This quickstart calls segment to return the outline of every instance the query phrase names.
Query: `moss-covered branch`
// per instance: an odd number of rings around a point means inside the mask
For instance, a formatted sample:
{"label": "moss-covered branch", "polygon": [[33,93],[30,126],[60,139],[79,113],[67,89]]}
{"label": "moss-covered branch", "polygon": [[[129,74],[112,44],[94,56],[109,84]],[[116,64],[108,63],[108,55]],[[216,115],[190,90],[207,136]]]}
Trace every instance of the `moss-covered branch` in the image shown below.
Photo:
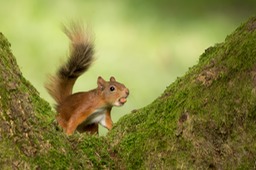
{"label": "moss-covered branch", "polygon": [[39,97],[39,94],[28,81],[24,79],[10,50],[10,44],[1,33],[0,36],[0,118],[0,130],[1,134],[0,139],[0,165],[1,169],[38,169],[81,169],[97,167],[99,168],[110,167],[114,165],[113,161],[110,158],[107,141],[104,137],[100,137],[76,134],[70,137],[68,137],[59,130],[53,121],[54,119],[55,113],[51,111],[49,104]]}
{"label": "moss-covered branch", "polygon": [[256,18],[252,18],[246,23],[239,27],[234,33],[227,37],[224,43],[221,43],[207,49],[204,54],[200,56],[199,63],[193,67],[189,69],[185,76],[179,78],[165,90],[163,94],[150,105],[126,116],[119,120],[114,130],[110,133],[108,137],[111,142],[111,147],[118,154],[117,158],[120,166],[135,169],[143,167],[145,168],[168,169],[198,169],[206,169],[210,168],[225,169],[232,169],[236,168],[245,169],[250,169],[255,168],[256,162],[256,85]]}
{"label": "moss-covered branch", "polygon": [[105,137],[90,136],[85,134],[76,134],[68,137],[59,130],[53,121],[55,113],[51,111],[49,104],[39,97],[38,92],[23,77],[10,50],[10,45],[4,36],[0,34],[0,165],[1,169],[38,169],[140,169],[191,169],[203,168],[232,169],[236,168],[247,169],[255,168],[256,152],[256,53],[256,18],[251,18],[248,22],[242,25],[222,43],[209,48],[200,57],[199,63],[190,69],[183,77],[179,78],[165,90],[163,94],[151,104],[143,108],[125,116],[119,120],[112,131]]}

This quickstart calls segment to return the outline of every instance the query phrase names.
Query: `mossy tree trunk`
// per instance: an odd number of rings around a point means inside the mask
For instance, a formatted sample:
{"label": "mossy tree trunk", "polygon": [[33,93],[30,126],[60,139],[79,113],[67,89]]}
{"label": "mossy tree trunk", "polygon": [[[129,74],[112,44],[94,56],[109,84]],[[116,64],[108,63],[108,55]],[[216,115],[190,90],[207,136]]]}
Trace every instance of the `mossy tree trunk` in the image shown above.
{"label": "mossy tree trunk", "polygon": [[28,81],[24,79],[10,50],[10,44],[0,32],[0,133],[0,169],[83,169],[97,167],[99,168],[112,167],[114,164],[109,155],[107,142],[104,137],[100,137],[77,134],[69,137],[62,133],[54,122],[55,113],[51,109],[50,105],[45,101],[39,97],[39,94]]}
{"label": "mossy tree trunk", "polygon": [[199,63],[190,69],[183,77],[179,78],[167,88],[163,94],[150,105],[125,116],[119,120],[112,131],[105,137],[101,137],[77,134],[68,137],[59,130],[53,121],[55,113],[51,111],[49,104],[39,97],[38,93],[23,77],[10,50],[10,43],[0,34],[0,126],[0,166],[4,169],[12,168],[41,169],[88,169],[92,168],[109,169],[198,169],[217,169],[256,169],[256,60],[256,18],[251,18],[248,22],[239,27],[234,33],[227,37],[224,43],[217,44],[213,47],[208,48],[200,58]]}

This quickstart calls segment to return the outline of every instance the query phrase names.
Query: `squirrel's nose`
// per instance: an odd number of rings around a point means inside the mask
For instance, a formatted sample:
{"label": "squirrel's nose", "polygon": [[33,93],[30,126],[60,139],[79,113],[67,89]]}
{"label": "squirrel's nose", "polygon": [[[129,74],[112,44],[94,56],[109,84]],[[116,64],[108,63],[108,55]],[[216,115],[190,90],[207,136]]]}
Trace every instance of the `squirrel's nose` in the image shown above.
{"label": "squirrel's nose", "polygon": [[126,88],[125,92],[128,97],[129,94],[129,90],[130,89]]}

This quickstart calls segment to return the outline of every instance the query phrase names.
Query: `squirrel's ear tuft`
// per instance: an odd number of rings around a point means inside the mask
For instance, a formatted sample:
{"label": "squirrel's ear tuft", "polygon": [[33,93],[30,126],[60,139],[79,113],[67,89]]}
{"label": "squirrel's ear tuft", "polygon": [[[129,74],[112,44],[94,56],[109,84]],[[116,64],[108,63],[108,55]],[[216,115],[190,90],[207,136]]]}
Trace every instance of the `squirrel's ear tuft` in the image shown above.
{"label": "squirrel's ear tuft", "polygon": [[111,75],[110,80],[111,82],[115,82],[116,81],[114,77],[112,76]]}
{"label": "squirrel's ear tuft", "polygon": [[99,76],[97,81],[98,87],[99,88],[102,90],[104,90],[105,84],[105,80],[100,76]]}

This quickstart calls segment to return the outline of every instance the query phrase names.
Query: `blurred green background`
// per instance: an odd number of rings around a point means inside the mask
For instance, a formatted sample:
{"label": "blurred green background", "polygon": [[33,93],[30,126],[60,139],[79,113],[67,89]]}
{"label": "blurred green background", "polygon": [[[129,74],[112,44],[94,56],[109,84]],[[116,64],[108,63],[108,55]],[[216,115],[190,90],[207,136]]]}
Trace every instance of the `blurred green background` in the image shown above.
{"label": "blurred green background", "polygon": [[[100,75],[107,79],[113,75],[119,81],[125,84],[130,90],[131,94],[127,103],[122,107],[113,109],[112,113],[114,122],[130,111],[146,106],[162,93],[168,85],[174,81],[178,76],[182,76],[190,67],[197,63],[199,57],[205,49],[219,42],[223,42],[227,34],[230,34],[233,30],[250,17],[255,15],[256,9],[256,0],[241,0],[214,0],[210,1],[198,0],[191,1],[179,0],[122,0],[102,1],[90,0],[10,0],[0,2],[0,30],[12,44],[12,50],[24,75],[37,89],[43,98],[52,103],[54,102],[47,93],[43,86],[48,74],[54,73],[59,65],[64,61],[68,53],[68,39],[61,31],[61,23],[67,23],[71,20],[79,20],[89,25],[95,34],[96,54],[97,59],[92,68],[78,80],[75,86],[75,91],[83,91],[96,87],[96,79]],[[107,130],[101,129],[100,133],[105,134]]]}

